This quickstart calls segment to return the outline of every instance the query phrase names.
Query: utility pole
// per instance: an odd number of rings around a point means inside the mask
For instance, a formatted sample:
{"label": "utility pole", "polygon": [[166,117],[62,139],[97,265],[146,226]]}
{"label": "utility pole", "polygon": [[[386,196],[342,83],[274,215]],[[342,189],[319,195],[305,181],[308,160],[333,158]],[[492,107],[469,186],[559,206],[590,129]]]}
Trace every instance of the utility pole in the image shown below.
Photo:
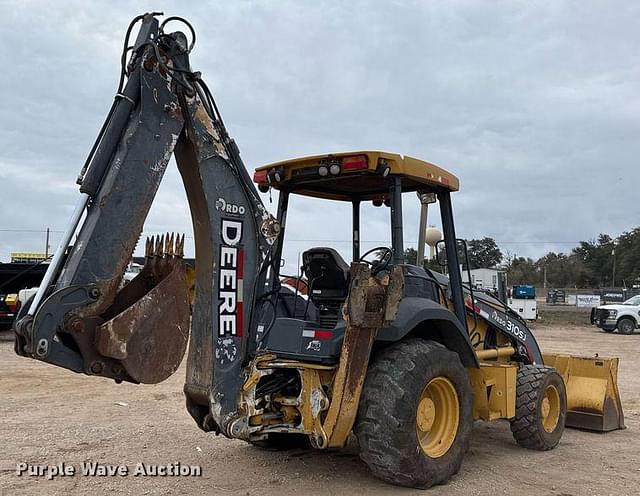
{"label": "utility pole", "polygon": [[615,249],[612,249],[611,254],[613,259],[612,276],[612,287],[616,288],[615,287],[615,274],[616,270]]}
{"label": "utility pole", "polygon": [[546,289],[547,287],[547,271],[546,264],[543,268],[543,288]]}
{"label": "utility pole", "polygon": [[50,245],[49,243],[50,235],[50,228],[47,227],[46,232],[45,252],[45,258],[48,258],[48,253]]}

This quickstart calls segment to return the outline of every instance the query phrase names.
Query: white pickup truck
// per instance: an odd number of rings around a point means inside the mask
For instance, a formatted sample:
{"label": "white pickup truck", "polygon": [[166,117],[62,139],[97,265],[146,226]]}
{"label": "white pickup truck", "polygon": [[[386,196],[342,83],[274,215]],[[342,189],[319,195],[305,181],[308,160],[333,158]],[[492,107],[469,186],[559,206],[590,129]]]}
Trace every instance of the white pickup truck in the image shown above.
{"label": "white pickup truck", "polygon": [[606,332],[610,333],[617,329],[620,334],[631,334],[639,327],[640,319],[640,295],[637,295],[619,304],[608,304],[592,308],[591,315],[591,323],[601,328]]}

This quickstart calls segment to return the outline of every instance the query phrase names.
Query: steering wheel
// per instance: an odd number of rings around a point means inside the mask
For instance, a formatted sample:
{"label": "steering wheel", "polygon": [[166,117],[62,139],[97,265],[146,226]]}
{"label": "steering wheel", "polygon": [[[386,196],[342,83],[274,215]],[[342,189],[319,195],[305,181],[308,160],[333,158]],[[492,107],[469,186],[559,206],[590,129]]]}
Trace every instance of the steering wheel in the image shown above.
{"label": "steering wheel", "polygon": [[[372,276],[376,274],[387,268],[392,259],[393,253],[392,249],[385,246],[380,246],[369,250],[360,257],[358,261],[366,263],[371,267]],[[366,257],[371,254],[377,252],[382,252],[381,257],[377,260],[372,261],[366,260]]]}

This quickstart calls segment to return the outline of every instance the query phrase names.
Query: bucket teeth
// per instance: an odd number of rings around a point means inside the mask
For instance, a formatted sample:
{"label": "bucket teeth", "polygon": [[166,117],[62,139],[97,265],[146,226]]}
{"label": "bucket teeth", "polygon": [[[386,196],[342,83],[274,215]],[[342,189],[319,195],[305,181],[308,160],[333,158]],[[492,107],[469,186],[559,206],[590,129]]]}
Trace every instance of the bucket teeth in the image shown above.
{"label": "bucket teeth", "polygon": [[145,258],[157,257],[166,258],[172,257],[179,258],[184,258],[184,241],[185,235],[176,233],[166,233],[166,234],[152,236],[147,238],[145,244]]}
{"label": "bucket teeth", "polygon": [[163,256],[164,240],[164,235],[160,236],[156,236],[156,239],[154,256],[159,257]]}
{"label": "bucket teeth", "polygon": [[167,233],[165,249],[165,255],[173,257],[174,253],[174,233]]}
{"label": "bucket teeth", "polygon": [[175,252],[176,256],[182,258],[184,255],[184,234],[181,235],[183,236],[177,235],[176,236],[176,243]]}

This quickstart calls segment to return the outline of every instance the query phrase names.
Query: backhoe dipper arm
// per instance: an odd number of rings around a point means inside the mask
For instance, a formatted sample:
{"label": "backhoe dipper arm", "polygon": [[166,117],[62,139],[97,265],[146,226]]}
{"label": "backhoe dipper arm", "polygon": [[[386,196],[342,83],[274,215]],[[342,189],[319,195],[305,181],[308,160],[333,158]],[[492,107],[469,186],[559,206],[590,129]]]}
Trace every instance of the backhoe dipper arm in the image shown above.
{"label": "backhoe dipper arm", "polygon": [[[147,215],[174,149],[192,213],[196,250],[196,289],[185,391],[190,412],[202,427],[226,432],[237,415],[236,406],[242,383],[241,367],[273,318],[273,252],[280,227],[264,208],[232,141],[228,136],[207,85],[190,68],[188,57],[196,37],[190,25],[180,18],[167,18],[161,25],[155,13],[136,17],[128,29],[123,58],[123,75],[116,99],[80,177],[82,195],[62,242],[33,301],[23,309],[16,322],[16,352],[78,372],[132,382],[155,383],[165,379],[177,369],[184,355],[189,332],[189,302],[182,255],[184,239],[174,235],[147,240],[145,267],[130,283],[122,287],[122,276],[138,242]],[[170,20],[185,22],[193,35],[190,47],[183,32],[164,33],[164,25]],[[143,21],[134,46],[128,47],[128,37],[135,22]],[[132,52],[125,68],[125,54]]]}

